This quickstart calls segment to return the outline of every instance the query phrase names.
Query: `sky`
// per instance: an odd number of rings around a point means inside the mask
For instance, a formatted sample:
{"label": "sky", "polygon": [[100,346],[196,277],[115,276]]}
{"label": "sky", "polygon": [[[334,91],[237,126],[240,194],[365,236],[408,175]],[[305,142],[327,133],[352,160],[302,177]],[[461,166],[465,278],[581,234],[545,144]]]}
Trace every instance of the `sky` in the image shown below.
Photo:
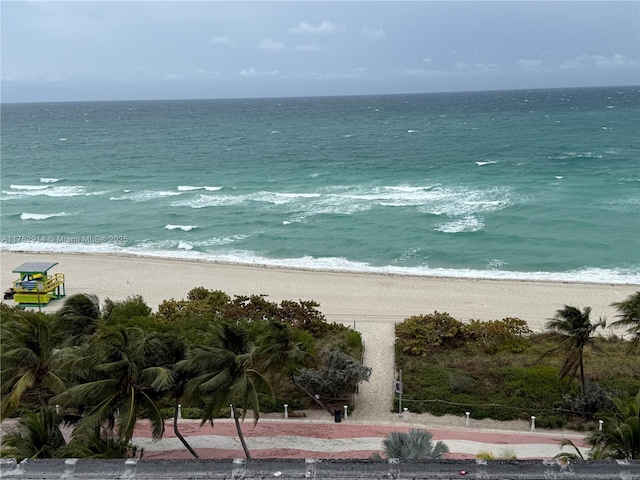
{"label": "sky", "polygon": [[381,94],[626,85],[640,85],[640,4],[637,0],[617,1],[401,1],[159,1],[58,1],[1,0],[0,7],[1,22],[0,101],[7,102],[282,97]]}

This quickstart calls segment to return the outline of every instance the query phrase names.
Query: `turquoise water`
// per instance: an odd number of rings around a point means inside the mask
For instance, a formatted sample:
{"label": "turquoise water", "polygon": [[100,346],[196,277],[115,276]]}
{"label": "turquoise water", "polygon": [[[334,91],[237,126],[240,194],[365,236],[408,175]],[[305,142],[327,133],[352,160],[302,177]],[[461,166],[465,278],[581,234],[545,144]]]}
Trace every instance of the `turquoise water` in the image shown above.
{"label": "turquoise water", "polygon": [[345,97],[226,100],[2,104],[1,246],[2,250],[104,252],[314,268],[462,277],[571,280],[640,284],[640,91],[638,87]]}

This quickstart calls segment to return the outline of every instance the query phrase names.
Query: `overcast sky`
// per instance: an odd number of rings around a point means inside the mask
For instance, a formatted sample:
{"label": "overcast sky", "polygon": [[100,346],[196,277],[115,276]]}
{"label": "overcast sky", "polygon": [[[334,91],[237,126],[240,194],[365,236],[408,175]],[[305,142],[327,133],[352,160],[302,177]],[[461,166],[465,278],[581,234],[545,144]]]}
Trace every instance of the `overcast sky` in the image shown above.
{"label": "overcast sky", "polygon": [[341,1],[138,1],[1,1],[1,65],[3,102],[37,101],[307,96],[430,92],[640,84],[640,1],[535,1]]}

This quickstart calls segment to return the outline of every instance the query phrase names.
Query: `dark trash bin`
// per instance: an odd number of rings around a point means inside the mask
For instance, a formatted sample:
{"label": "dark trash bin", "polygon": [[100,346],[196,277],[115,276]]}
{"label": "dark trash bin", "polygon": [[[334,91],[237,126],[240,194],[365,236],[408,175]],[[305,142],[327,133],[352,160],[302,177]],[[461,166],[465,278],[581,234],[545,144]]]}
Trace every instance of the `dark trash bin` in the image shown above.
{"label": "dark trash bin", "polygon": [[337,409],[333,411],[335,412],[334,413],[335,423],[340,423],[341,421],[342,415],[341,410]]}

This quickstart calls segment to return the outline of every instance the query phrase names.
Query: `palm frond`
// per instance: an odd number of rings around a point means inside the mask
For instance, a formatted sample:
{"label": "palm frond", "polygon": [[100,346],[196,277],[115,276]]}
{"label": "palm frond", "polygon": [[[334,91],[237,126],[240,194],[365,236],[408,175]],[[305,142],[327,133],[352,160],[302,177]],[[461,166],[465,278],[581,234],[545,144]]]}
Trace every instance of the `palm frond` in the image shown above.
{"label": "palm frond", "polygon": [[165,429],[164,419],[156,402],[144,392],[140,392],[140,396],[149,416],[148,419],[152,426],[152,437],[155,441],[161,439],[164,433]]}
{"label": "palm frond", "polygon": [[102,399],[110,395],[119,384],[117,379],[104,379],[73,386],[60,394],[53,397],[52,401],[65,406],[73,407],[77,407],[90,404],[94,401]]}
{"label": "palm frond", "polygon": [[159,392],[169,389],[173,385],[176,374],[166,367],[148,367],[139,372],[139,380],[142,385],[148,385],[156,391]]}
{"label": "palm frond", "polygon": [[449,452],[449,448],[444,442],[440,441],[434,444],[432,434],[426,430],[416,429],[411,429],[409,433],[399,432],[390,432],[383,441],[383,448],[388,458],[411,459],[417,459],[440,458],[445,454]]}
{"label": "palm frond", "polygon": [[3,421],[13,409],[17,407],[25,391],[31,389],[35,383],[35,375],[33,371],[29,370],[17,380],[9,394],[5,396],[2,400],[1,418]]}

